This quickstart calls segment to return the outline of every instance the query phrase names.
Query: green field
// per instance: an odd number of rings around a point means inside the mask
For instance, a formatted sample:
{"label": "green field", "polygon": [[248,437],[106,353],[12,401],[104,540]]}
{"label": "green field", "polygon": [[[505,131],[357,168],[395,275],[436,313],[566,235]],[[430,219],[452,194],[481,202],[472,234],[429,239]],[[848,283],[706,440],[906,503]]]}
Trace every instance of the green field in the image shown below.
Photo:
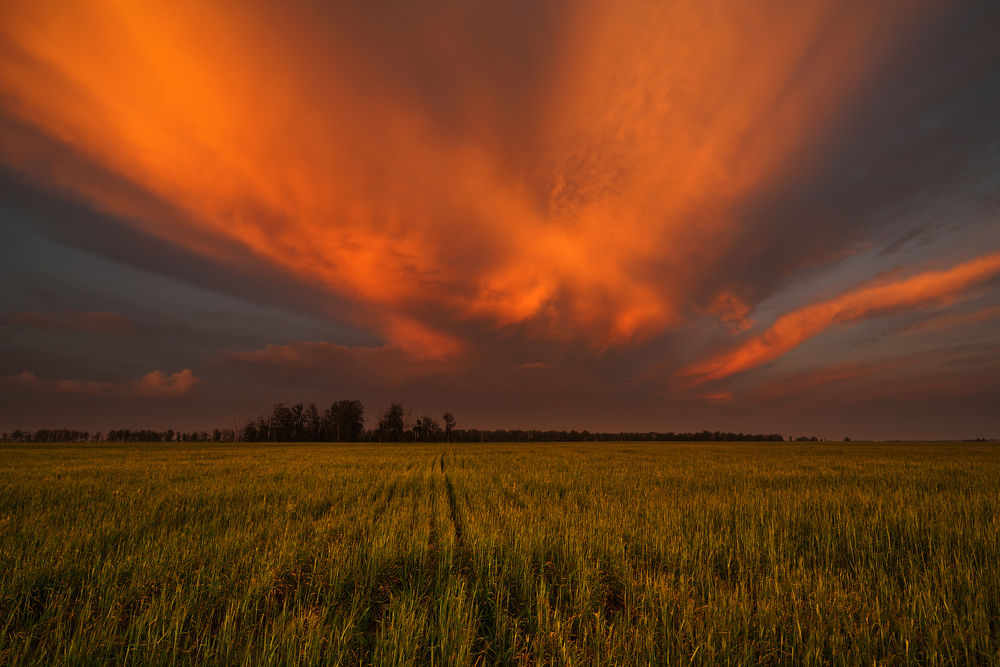
{"label": "green field", "polygon": [[1000,663],[1000,446],[963,444],[596,444],[564,445],[144,445],[0,446],[0,664],[47,663],[430,664]]}

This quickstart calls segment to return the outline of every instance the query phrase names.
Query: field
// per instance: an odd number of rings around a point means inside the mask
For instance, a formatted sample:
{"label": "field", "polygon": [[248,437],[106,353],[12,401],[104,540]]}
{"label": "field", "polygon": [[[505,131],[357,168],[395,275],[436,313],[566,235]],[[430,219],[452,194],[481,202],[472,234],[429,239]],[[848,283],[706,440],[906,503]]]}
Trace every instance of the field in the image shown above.
{"label": "field", "polygon": [[190,445],[0,446],[0,664],[50,663],[345,664],[575,664],[1000,663],[1000,447],[986,444],[596,444],[560,445]]}

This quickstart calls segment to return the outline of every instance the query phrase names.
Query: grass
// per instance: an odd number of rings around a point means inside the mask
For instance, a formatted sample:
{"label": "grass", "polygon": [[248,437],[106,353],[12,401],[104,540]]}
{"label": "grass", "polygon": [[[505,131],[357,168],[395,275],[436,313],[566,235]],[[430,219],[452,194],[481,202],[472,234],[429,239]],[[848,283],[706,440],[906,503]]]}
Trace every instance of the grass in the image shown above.
{"label": "grass", "polygon": [[994,444],[785,444],[363,445],[240,445],[0,446],[0,664],[53,663],[196,664],[575,664],[1000,663],[1000,449]]}

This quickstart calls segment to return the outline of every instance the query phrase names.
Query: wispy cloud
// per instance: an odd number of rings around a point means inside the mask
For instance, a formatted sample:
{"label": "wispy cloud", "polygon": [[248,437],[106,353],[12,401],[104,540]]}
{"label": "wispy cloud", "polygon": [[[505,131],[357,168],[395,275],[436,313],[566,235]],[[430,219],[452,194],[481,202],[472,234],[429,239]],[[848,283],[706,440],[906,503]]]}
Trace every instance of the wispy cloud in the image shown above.
{"label": "wispy cloud", "polygon": [[877,280],[844,293],[832,299],[804,307],[781,316],[761,334],[753,337],[731,350],[686,367],[677,372],[677,377],[698,384],[731,376],[751,369],[773,360],[834,325],[855,322],[894,311],[918,308],[954,298],[965,290],[992,278],[1000,272],[1000,253],[993,253],[958,265],[946,270],[921,272],[908,278],[886,282]]}

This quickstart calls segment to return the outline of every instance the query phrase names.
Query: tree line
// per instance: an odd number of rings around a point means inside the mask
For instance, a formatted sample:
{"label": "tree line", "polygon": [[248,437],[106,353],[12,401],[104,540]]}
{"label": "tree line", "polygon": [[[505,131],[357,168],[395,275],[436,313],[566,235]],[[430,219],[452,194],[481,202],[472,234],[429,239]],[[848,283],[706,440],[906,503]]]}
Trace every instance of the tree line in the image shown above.
{"label": "tree line", "polygon": [[[36,443],[57,442],[408,442],[621,442],[629,441],[670,442],[780,442],[786,440],[782,435],[711,431],[689,432],[592,432],[587,430],[459,429],[453,413],[444,412],[439,420],[426,415],[413,418],[400,402],[391,403],[371,428],[366,427],[364,406],[359,400],[339,400],[320,410],[315,403],[275,404],[270,412],[247,420],[243,427],[197,431],[134,429],[109,430],[105,433],[64,429],[21,430],[0,434],[0,441]],[[817,441],[816,437],[801,436],[795,439]]]}
{"label": "tree line", "polygon": [[236,440],[235,433],[232,429],[215,429],[211,432],[205,431],[176,431],[172,429],[161,431],[146,429],[124,429],[110,430],[106,432],[69,429],[41,429],[36,431],[18,430],[8,433],[0,433],[0,442],[37,443],[50,443],[73,442],[77,443],[94,442],[230,442]]}

